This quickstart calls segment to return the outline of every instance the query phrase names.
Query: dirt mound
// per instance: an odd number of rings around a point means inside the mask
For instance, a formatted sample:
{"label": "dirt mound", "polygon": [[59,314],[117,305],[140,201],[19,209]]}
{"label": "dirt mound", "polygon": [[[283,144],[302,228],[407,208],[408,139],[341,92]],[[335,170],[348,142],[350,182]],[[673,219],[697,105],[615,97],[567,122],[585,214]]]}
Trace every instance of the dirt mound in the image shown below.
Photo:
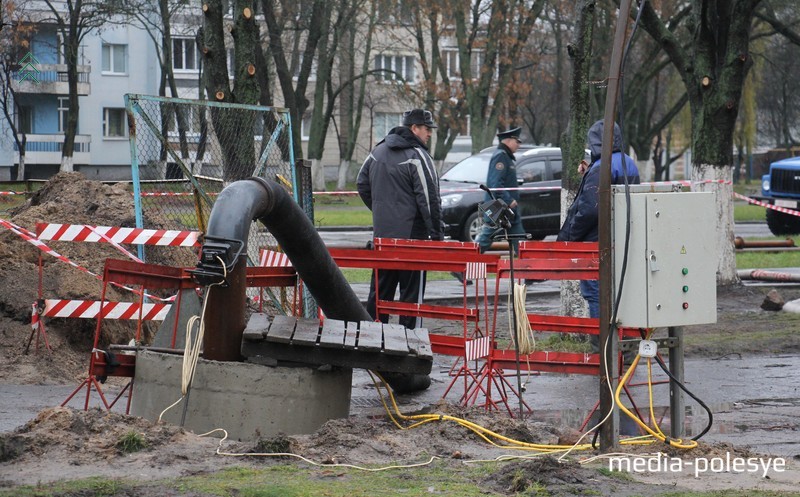
{"label": "dirt mound", "polygon": [[[76,364],[87,361],[97,323],[92,319],[48,319],[45,327],[51,347],[60,355],[57,361],[33,357],[24,353],[31,333],[31,305],[41,296],[46,299],[100,300],[102,283],[95,275],[102,275],[106,258],[127,259],[125,255],[108,243],[45,242],[47,246],[94,274],[88,274],[40,250],[10,230],[0,229],[0,317],[0,377],[14,377],[16,383],[45,383],[71,381],[82,367],[75,369]],[[108,185],[87,179],[79,173],[58,173],[23,205],[11,212],[10,221],[24,230],[35,232],[37,223],[85,224],[99,226],[135,227],[135,219],[133,197],[128,184]],[[101,329],[101,345],[112,343],[127,343],[135,334],[135,322],[105,320]],[[116,301],[139,301],[137,294],[108,287],[106,299]],[[157,261],[147,258],[149,262],[170,264],[169,255],[161,255]],[[164,224],[147,218],[145,226],[158,229]],[[144,330],[143,342],[147,343],[154,329],[148,325]],[[42,261],[41,282],[38,263],[41,255]]]}

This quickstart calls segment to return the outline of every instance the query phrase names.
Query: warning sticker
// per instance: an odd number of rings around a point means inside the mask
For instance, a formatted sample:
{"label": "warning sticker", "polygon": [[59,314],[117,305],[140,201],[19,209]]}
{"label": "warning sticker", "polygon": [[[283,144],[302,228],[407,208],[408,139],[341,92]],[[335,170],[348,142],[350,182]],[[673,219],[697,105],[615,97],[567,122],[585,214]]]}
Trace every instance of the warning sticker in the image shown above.
{"label": "warning sticker", "polygon": [[682,255],[686,255],[687,252],[685,246],[682,246],[681,249],[680,254]]}

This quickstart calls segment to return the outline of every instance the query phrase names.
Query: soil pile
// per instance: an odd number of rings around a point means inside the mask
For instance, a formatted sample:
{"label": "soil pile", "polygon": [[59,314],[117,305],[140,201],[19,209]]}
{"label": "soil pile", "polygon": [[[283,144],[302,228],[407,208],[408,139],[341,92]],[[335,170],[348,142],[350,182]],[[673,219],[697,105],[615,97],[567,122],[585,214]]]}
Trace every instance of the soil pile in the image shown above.
{"label": "soil pile", "polygon": [[[102,275],[106,258],[126,259],[125,255],[109,244],[48,241],[47,246],[94,274],[89,274],[43,252],[10,230],[0,228],[0,342],[0,378],[14,378],[15,383],[69,383],[85,368],[96,327],[95,319],[48,319],[45,330],[51,347],[58,352],[60,358],[56,362],[46,355],[25,354],[29,338],[36,338],[31,333],[31,306],[38,298],[57,299],[100,300],[103,284],[95,275]],[[79,173],[58,173],[25,204],[12,212],[9,221],[29,232],[35,232],[37,223],[85,224],[98,226],[135,227],[135,219],[133,198],[128,184],[107,185],[87,179]],[[135,335],[135,323],[107,320],[102,325],[101,344],[126,343]],[[138,301],[138,296],[130,292],[118,291],[109,285],[106,299],[116,301]],[[161,223],[148,219],[145,226],[159,228]],[[145,342],[151,332],[148,326],[145,331]],[[39,267],[40,255],[42,262],[41,283]],[[160,262],[169,263],[167,255]]]}

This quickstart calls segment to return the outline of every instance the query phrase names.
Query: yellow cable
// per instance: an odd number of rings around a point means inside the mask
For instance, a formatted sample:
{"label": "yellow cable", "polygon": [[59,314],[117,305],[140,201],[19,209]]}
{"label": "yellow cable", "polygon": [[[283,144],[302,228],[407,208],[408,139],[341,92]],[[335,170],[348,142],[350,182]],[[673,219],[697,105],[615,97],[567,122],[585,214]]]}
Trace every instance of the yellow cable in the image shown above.
{"label": "yellow cable", "polygon": [[[641,356],[637,354],[632,363],[620,380],[615,392],[614,398],[620,409],[643,429],[659,441],[664,442],[673,447],[683,449],[691,449],[697,447],[698,443],[692,439],[685,443],[682,439],[672,439],[666,436],[658,431],[652,429],[621,403],[620,398],[622,390],[636,368]],[[647,336],[648,339],[653,330],[649,330]]]}

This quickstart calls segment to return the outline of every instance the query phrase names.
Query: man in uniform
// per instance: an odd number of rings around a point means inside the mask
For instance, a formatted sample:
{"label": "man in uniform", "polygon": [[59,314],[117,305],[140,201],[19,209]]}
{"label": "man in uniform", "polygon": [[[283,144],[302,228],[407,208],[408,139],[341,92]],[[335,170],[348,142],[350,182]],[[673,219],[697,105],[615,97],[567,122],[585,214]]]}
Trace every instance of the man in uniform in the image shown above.
{"label": "man in uniform", "polygon": [[[508,235],[524,235],[520,213],[518,207],[520,195],[518,190],[505,190],[505,188],[518,188],[519,184],[517,180],[514,153],[519,149],[521,128],[517,127],[497,134],[499,144],[490,161],[487,176],[486,185],[498,199],[502,199],[514,213],[511,226],[508,230]],[[484,216],[484,225],[480,234],[476,240],[482,253],[491,247],[493,234],[498,228],[489,226],[488,219]],[[513,245],[516,254],[518,242],[514,240]],[[493,200],[487,193],[486,200]]]}

